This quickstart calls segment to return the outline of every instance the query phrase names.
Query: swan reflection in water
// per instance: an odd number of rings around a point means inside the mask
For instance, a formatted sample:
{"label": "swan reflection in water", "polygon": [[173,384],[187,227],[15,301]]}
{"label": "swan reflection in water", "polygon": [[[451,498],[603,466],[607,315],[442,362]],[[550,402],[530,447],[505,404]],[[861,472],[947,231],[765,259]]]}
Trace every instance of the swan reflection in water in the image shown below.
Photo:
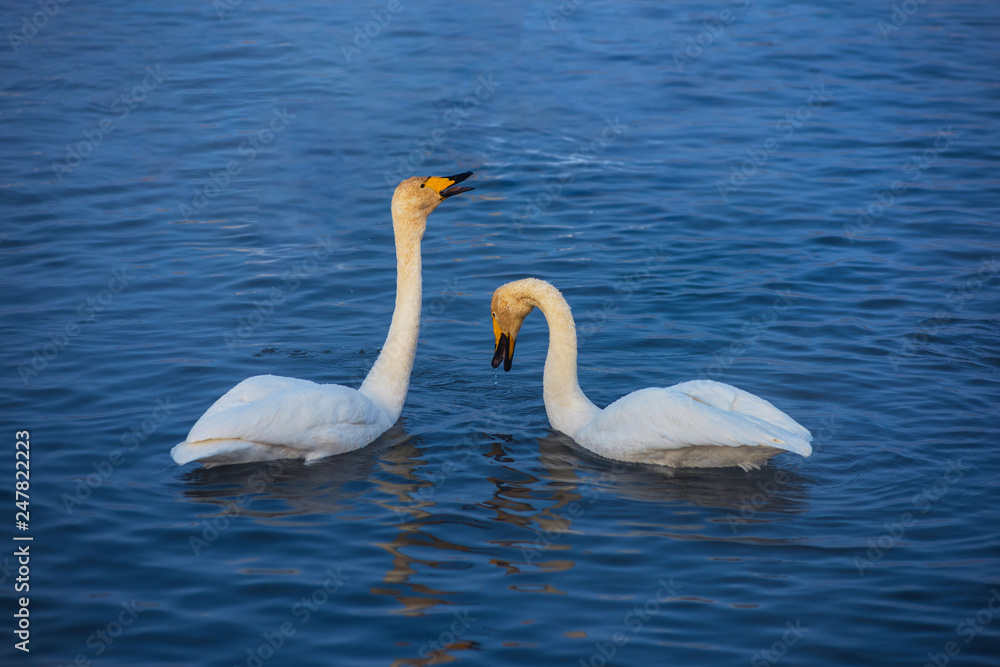
{"label": "swan reflection in water", "polygon": [[[566,585],[555,576],[543,584],[518,582],[516,574],[566,571],[575,567],[574,552],[586,551],[595,539],[612,540],[617,534],[674,540],[703,539],[761,542],[748,526],[771,515],[803,512],[808,481],[792,469],[776,468],[747,472],[737,469],[686,470],[606,460],[582,448],[561,432],[552,431],[531,446],[506,435],[480,432],[452,437],[452,445],[434,441],[445,436],[410,436],[402,421],[368,447],[309,465],[290,460],[192,470],[184,475],[186,500],[217,505],[219,510],[201,517],[231,516],[236,503],[239,516],[264,525],[326,527],[331,516],[345,522],[375,518],[396,533],[390,541],[372,542],[390,555],[380,584],[369,586],[369,593],[393,597],[400,606],[393,613],[410,616],[450,614],[466,591],[446,590],[439,571],[489,564],[514,577],[510,588],[526,592],[559,594]],[[476,650],[477,643],[462,638],[394,664],[432,664],[453,659],[449,651]],[[617,521],[585,516],[608,502],[623,506]],[[691,525],[691,505],[718,509],[717,517],[699,525]],[[493,488],[491,496],[467,497],[469,489],[482,488],[484,478]],[[416,649],[410,642],[400,650]],[[669,549],[660,557],[670,560]]]}

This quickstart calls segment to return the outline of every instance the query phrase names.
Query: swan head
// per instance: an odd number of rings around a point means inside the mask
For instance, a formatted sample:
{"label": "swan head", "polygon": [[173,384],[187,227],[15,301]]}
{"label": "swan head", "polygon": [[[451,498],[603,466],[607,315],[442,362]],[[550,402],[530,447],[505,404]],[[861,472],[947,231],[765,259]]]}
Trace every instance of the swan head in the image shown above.
{"label": "swan head", "polygon": [[523,296],[520,289],[525,281],[517,281],[500,286],[495,291],[492,298],[491,308],[496,347],[492,363],[492,368],[497,368],[502,361],[505,372],[511,369],[512,361],[517,335],[526,317],[531,313],[535,306],[533,301]]}
{"label": "swan head", "polygon": [[444,199],[475,189],[471,187],[456,187],[456,185],[470,177],[474,173],[470,171],[448,177],[412,177],[403,181],[397,186],[392,199],[392,210],[394,219],[423,221]]}

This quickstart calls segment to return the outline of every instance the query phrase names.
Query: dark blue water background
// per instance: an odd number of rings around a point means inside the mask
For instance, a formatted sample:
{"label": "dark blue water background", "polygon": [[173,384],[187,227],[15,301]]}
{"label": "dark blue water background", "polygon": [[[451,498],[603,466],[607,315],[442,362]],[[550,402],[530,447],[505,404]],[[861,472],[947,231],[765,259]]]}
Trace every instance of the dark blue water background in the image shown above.
{"label": "dark blue water background", "polygon": [[[852,665],[995,664],[1000,654],[998,444],[1000,6],[992,2],[418,3],[60,2],[3,4],[0,164],[4,479],[0,517],[0,651],[4,664],[197,665],[603,665]],[[779,456],[766,471],[668,471],[604,461],[550,430],[541,400],[546,324],[537,313],[524,324],[512,373],[493,372],[489,297],[499,283],[533,274],[562,288],[579,321],[582,387],[599,406],[638,388],[710,376],[766,397],[815,433],[813,457]],[[403,419],[375,445],[312,466],[290,463],[206,469],[174,466],[168,451],[219,395],[247,376],[270,373],[359,386],[386,334],[396,285],[388,198],[400,177],[475,171],[475,192],[449,201],[433,215],[424,241],[425,295],[420,345]],[[31,433],[30,656],[14,650],[14,435],[21,428]]]}

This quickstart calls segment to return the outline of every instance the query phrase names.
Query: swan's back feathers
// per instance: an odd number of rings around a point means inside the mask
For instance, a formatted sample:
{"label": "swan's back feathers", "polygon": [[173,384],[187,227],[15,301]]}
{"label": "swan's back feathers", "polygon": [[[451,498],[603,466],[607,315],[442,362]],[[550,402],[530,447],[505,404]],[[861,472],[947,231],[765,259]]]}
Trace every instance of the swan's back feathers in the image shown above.
{"label": "swan's back feathers", "polygon": [[320,386],[315,383],[307,380],[273,375],[260,375],[245,379],[228,391],[207,409],[198,423],[214,414],[220,413],[233,408],[240,407],[263,400],[280,392],[288,389]]}
{"label": "swan's back feathers", "polygon": [[599,416],[572,437],[606,457],[633,459],[638,450],[667,450],[710,445],[727,447],[764,446],[809,456],[811,452],[811,436],[807,430],[765,400],[734,387],[712,381],[690,381],[667,388],[648,388],[629,394],[605,408]]}
{"label": "swan's back feathers", "polygon": [[[681,383],[667,389],[677,391],[724,411],[729,411],[748,416],[777,427],[798,437],[811,441],[810,432],[768,401],[731,385],[708,380],[698,380]],[[797,452],[805,456],[812,452],[807,453]]]}
{"label": "swan's back feathers", "polygon": [[173,450],[174,459],[201,460],[199,453],[217,458],[227,447],[233,454],[242,450],[248,456],[262,447],[279,448],[282,455],[312,459],[353,450],[372,441],[392,425],[390,416],[365,396],[353,389],[336,384],[321,384],[299,379],[266,375],[253,377],[243,381],[216,401],[193,426],[186,441]]}

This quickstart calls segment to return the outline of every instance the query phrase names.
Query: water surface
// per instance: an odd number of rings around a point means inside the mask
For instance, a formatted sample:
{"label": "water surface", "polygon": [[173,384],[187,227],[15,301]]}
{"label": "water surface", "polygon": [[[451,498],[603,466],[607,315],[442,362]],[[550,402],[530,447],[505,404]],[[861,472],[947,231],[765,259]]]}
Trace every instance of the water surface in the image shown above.
{"label": "water surface", "polygon": [[[39,5],[21,2],[6,9],[0,105],[5,138],[0,165],[4,438],[31,432],[31,654],[13,649],[13,540],[2,561],[5,664],[211,665],[642,664],[994,664],[1000,650],[998,524],[998,150],[998,7],[990,2],[940,3],[801,3],[321,3],[182,2],[159,6],[95,2],[63,4],[29,40],[21,32]],[[489,297],[498,284],[528,275],[548,279],[563,291],[578,318],[581,386],[599,406],[635,389],[709,377],[764,396],[814,432],[813,457],[778,456],[765,471],[669,471],[602,460],[549,428],[540,392],[547,331],[538,313],[524,323],[512,373],[493,372]],[[450,200],[432,215],[424,243],[424,306],[420,345],[403,418],[372,446],[309,466],[294,462],[205,469],[173,465],[168,453],[215,398],[246,377],[267,372],[357,387],[374,361],[390,320],[395,285],[389,197],[401,177],[475,171],[474,192]]]}

